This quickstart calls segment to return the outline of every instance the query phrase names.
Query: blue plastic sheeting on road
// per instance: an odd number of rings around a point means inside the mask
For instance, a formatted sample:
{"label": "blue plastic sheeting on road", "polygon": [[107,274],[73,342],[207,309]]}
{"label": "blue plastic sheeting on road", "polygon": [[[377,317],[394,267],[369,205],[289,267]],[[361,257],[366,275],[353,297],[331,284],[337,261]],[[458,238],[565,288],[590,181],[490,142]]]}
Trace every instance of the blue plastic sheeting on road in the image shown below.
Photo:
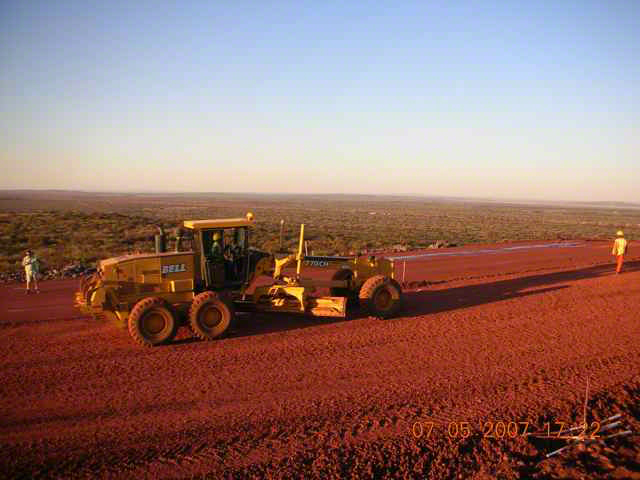
{"label": "blue plastic sheeting on road", "polygon": [[572,248],[585,245],[583,243],[573,242],[557,242],[555,243],[532,245],[522,245],[498,248],[467,251],[443,252],[398,256],[388,256],[387,258],[394,260],[410,260],[423,259],[431,257],[448,256],[480,255],[487,254],[507,253],[515,251],[546,248]]}

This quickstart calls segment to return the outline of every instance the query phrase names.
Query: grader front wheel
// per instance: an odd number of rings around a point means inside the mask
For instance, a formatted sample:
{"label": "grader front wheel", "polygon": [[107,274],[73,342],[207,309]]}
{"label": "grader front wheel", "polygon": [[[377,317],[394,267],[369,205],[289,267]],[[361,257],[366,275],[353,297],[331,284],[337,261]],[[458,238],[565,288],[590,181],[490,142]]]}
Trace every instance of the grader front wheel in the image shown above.
{"label": "grader front wheel", "polygon": [[128,317],[128,330],[133,339],[142,346],[155,346],[170,341],[175,337],[178,327],[173,309],[165,300],[159,297],[149,297],[138,302],[134,307]]}
{"label": "grader front wheel", "polygon": [[360,291],[359,296],[360,302],[365,308],[368,313],[373,316],[386,319],[392,317],[398,313],[402,306],[402,295],[401,288],[397,282],[390,278],[379,274],[368,279],[363,285]]}
{"label": "grader front wheel", "polygon": [[212,340],[225,334],[232,324],[234,317],[234,312],[232,307],[213,292],[203,292],[195,297],[191,306],[189,314],[189,322],[192,330],[196,336],[204,340]]}

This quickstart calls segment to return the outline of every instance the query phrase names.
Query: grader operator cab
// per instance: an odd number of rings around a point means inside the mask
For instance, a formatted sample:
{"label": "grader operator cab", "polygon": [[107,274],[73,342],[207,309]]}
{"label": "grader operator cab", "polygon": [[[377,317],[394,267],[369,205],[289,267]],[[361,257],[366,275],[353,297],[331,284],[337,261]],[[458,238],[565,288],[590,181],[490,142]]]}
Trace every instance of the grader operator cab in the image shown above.
{"label": "grader operator cab", "polygon": [[[192,249],[184,252],[164,252],[162,247],[152,254],[125,255],[100,261],[96,273],[82,279],[75,301],[80,310],[97,318],[108,318],[128,326],[129,333],[136,342],[147,347],[172,341],[181,324],[188,324],[195,335],[204,340],[212,340],[225,334],[232,325],[237,311],[262,311],[299,313],[316,316],[345,317],[348,304],[359,302],[370,315],[385,318],[393,317],[400,309],[402,297],[400,285],[394,280],[393,261],[372,256],[336,257],[310,257],[303,255],[304,228],[301,224],[298,252],[280,259],[250,246],[251,231],[254,226],[254,217],[250,212],[245,218],[184,221],[183,226],[192,232]],[[303,266],[335,270],[330,280],[303,278],[301,272]],[[330,296],[315,296],[319,288],[329,290]],[[272,279],[264,284],[255,281],[263,275]]]}
{"label": "grader operator cab", "polygon": [[253,214],[248,214],[246,218],[210,220],[184,221],[184,227],[193,232],[193,248],[196,265],[195,286],[196,291],[212,290],[236,290],[251,282],[256,267],[259,261],[264,258],[271,258],[270,254],[249,247],[249,230],[253,225]]}

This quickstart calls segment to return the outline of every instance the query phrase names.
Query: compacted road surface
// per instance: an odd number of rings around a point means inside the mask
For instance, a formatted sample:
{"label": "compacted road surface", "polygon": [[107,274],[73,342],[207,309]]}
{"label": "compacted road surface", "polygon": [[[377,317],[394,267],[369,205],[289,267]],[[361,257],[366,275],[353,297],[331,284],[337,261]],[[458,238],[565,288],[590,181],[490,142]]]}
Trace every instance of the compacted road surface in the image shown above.
{"label": "compacted road surface", "polygon": [[[172,345],[148,349],[135,345],[124,329],[83,316],[71,307],[77,280],[42,282],[40,295],[25,295],[20,285],[0,286],[0,477],[217,478],[365,477],[432,478],[558,478],[567,477],[640,478],[640,448],[637,434],[545,459],[543,455],[565,444],[563,440],[536,440],[524,435],[559,421],[573,426],[582,420],[586,387],[589,382],[587,413],[589,423],[622,412],[625,427],[640,432],[640,256],[628,258],[624,274],[615,275],[608,242],[563,242],[544,248],[503,248],[511,245],[448,249],[435,257],[418,251],[398,261],[397,275],[406,277],[406,307],[400,318],[384,321],[353,313],[346,321],[264,314],[242,316],[228,338],[212,342],[195,341],[185,327]],[[498,422],[518,425],[505,435]]]}

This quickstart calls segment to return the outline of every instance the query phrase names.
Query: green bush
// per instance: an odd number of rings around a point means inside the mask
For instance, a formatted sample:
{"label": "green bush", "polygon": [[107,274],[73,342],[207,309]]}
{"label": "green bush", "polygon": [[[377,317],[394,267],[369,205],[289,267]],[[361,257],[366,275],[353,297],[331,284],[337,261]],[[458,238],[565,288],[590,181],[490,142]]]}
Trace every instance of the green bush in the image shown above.
{"label": "green bush", "polygon": [[[32,248],[52,268],[59,268],[71,263],[93,264],[96,260],[133,251],[152,251],[156,225],[162,225],[171,237],[183,220],[194,219],[240,217],[253,210],[257,223],[251,237],[253,246],[270,251],[279,249],[280,220],[285,219],[284,248],[292,252],[298,248],[299,223],[305,223],[305,235],[313,252],[321,256],[377,249],[388,249],[397,244],[406,245],[413,249],[424,248],[438,240],[458,244],[587,238],[610,239],[617,228],[624,227],[628,237],[632,239],[640,236],[640,209],[575,208],[460,202],[446,202],[422,199],[344,196],[287,196],[207,194],[195,195],[115,195],[106,202],[104,196],[88,197],[82,202],[84,210],[77,210],[77,203],[51,199],[44,193],[36,201],[41,211],[32,207],[20,209],[20,201],[12,211],[0,211],[0,273],[20,270],[20,260],[26,248]],[[173,237],[167,244],[173,246]]]}

